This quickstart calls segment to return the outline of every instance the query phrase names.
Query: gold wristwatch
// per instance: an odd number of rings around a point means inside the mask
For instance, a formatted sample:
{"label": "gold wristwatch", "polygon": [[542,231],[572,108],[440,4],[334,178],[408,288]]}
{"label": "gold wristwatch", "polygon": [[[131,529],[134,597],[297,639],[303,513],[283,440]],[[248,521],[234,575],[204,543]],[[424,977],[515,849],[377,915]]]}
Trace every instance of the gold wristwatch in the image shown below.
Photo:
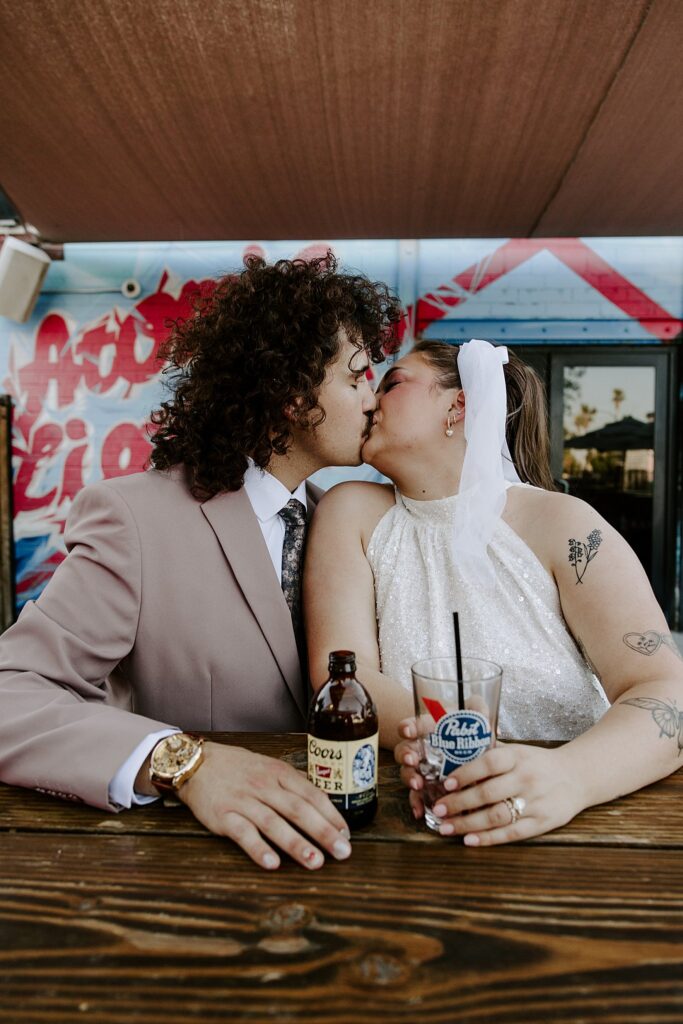
{"label": "gold wristwatch", "polygon": [[203,761],[203,738],[191,734],[180,732],[166,737],[159,741],[153,749],[150,760],[149,775],[151,783],[163,793],[175,793],[197,770]]}

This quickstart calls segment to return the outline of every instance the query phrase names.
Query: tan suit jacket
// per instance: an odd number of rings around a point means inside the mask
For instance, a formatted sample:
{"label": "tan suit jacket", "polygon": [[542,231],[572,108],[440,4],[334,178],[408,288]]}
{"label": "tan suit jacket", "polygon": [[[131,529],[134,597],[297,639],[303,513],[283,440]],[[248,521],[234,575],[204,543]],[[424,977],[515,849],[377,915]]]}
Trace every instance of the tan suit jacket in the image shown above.
{"label": "tan suit jacket", "polygon": [[[181,468],[165,473],[149,471],[88,486],[76,497],[66,526],[65,539],[69,554],[37,601],[26,605],[16,623],[0,639],[0,781],[40,789],[109,809],[108,786],[116,771],[148,733],[170,725],[192,730],[300,731],[304,726],[308,695],[302,676],[290,614],[253,509],[244,490],[220,494],[203,503],[191,497]],[[321,492],[308,485],[309,517]]]}

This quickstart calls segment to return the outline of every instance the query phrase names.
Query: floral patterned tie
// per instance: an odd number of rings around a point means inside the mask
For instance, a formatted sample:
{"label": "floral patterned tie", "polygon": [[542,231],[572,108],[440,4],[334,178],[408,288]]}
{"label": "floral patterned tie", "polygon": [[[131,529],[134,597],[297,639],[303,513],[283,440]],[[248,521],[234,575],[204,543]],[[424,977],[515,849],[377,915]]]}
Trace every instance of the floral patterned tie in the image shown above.
{"label": "floral patterned tie", "polygon": [[290,499],[285,507],[280,510],[279,514],[285,522],[285,533],[283,545],[281,587],[292,617],[292,621],[297,641],[300,641],[301,621],[301,586],[302,564],[306,525],[306,509],[302,502],[296,499]]}

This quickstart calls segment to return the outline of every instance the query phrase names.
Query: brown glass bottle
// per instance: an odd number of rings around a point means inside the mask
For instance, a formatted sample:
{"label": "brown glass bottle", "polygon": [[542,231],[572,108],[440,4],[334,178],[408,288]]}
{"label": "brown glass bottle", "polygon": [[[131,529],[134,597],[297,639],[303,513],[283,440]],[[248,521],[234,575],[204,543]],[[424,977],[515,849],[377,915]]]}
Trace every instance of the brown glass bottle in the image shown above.
{"label": "brown glass bottle", "polygon": [[351,829],[368,824],[376,815],[377,801],[378,716],[373,700],[355,675],[356,668],[355,653],[350,651],[333,651],[329,657],[330,676],[311,703],[308,724],[308,778],[317,786],[326,792]]}

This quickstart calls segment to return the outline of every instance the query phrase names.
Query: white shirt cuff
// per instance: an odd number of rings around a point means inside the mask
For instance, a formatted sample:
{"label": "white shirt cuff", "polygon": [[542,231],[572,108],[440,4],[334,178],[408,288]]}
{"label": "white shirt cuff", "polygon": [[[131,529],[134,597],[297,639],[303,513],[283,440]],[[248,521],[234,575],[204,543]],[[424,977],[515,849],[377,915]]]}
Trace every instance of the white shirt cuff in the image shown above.
{"label": "white shirt cuff", "polygon": [[169,728],[157,732],[148,734],[139,744],[117,771],[109,785],[109,798],[111,803],[126,809],[135,806],[153,802],[160,798],[135,793],[134,788],[135,779],[141,767],[148,755],[159,740],[182,730]]}

